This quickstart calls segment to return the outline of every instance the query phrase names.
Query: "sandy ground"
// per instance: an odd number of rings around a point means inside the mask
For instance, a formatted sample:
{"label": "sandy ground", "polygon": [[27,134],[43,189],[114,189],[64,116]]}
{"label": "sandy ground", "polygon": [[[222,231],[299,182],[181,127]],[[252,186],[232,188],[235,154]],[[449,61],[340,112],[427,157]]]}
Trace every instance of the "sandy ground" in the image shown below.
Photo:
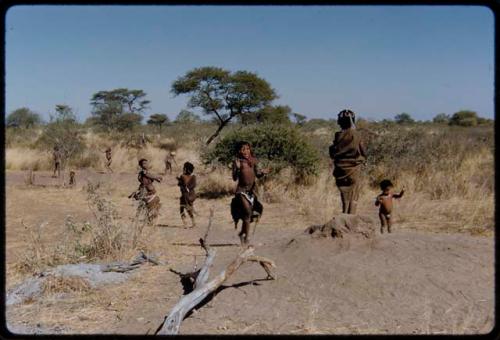
{"label": "sandy ground", "polygon": [[[392,234],[377,234],[374,239],[347,237],[343,239],[313,239],[301,233],[308,225],[318,222],[298,213],[289,203],[268,203],[254,238],[257,254],[275,260],[277,280],[266,280],[266,273],[255,263],[245,263],[216,295],[183,321],[180,334],[357,334],[473,334],[490,332],[494,324],[494,243],[492,237],[425,232],[396,224]],[[8,326],[13,332],[78,334],[88,333],[152,334],[184,292],[179,277],[168,269],[190,272],[196,259],[198,266],[203,259],[203,251],[195,244],[205,231],[210,207],[216,211],[208,242],[227,245],[218,247],[212,275],[219,272],[235,257],[239,250],[237,234],[234,229],[229,212],[230,197],[208,200],[199,198],[195,204],[198,214],[198,227],[183,229],[178,211],[178,190],[173,174],[156,186],[163,205],[154,240],[154,247],[167,265],[145,265],[133,271],[126,282],[105,286],[88,292],[53,295],[6,307]],[[136,175],[131,173],[102,174],[87,170],[78,172],[77,185],[74,189],[58,188],[48,172],[37,173],[36,183],[46,186],[28,187],[24,184],[25,172],[6,172],[6,234],[7,290],[27,277],[14,270],[14,264],[21,258],[26,245],[26,233],[20,222],[35,224],[46,221],[43,236],[47,244],[58,244],[64,225],[64,220],[69,214],[78,222],[91,221],[92,216],[85,200],[86,194],[83,187],[87,179],[101,182],[105,192],[116,204],[123,222],[135,215],[135,203],[126,197],[137,187]],[[376,216],[376,212],[370,204],[361,202],[360,211]],[[189,245],[172,245],[183,242]],[[199,173],[199,182],[204,175]]]}

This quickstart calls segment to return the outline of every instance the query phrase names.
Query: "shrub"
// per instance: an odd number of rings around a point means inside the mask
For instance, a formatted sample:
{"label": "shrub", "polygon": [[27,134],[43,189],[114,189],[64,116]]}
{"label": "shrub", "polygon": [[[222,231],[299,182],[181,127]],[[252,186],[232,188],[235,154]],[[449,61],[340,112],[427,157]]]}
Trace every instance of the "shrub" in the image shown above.
{"label": "shrub", "polygon": [[449,121],[449,125],[468,126],[476,126],[478,123],[478,117],[476,112],[467,110],[463,110],[453,114]]}
{"label": "shrub", "polygon": [[287,166],[291,166],[294,172],[296,182],[305,182],[309,177],[317,175],[319,158],[317,152],[311,145],[306,142],[304,137],[297,128],[291,126],[277,125],[253,125],[238,130],[232,131],[217,143],[215,148],[203,151],[201,156],[204,163],[209,164],[220,163],[226,166],[230,165],[236,155],[238,142],[244,140],[250,143],[257,158],[261,160],[264,166],[270,166],[275,174]]}

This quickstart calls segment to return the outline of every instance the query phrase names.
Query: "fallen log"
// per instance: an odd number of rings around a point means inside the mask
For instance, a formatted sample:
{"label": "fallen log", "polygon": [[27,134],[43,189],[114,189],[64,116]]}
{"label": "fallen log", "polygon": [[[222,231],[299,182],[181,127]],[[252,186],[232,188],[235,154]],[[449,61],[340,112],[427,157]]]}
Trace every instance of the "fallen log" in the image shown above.
{"label": "fallen log", "polygon": [[137,268],[141,265],[148,262],[157,265],[164,264],[163,262],[158,260],[154,255],[148,255],[142,251],[129,263],[120,262],[108,264],[103,267],[102,272],[118,272],[122,273],[127,272],[133,270]]}
{"label": "fallen log", "polygon": [[216,251],[207,247],[208,251],[207,257],[203,266],[200,270],[195,282],[194,289],[191,293],[183,296],[180,300],[173,308],[155,334],[160,335],[176,335],[179,331],[180,325],[187,313],[203,301],[207,296],[215,291],[246,261],[259,262],[266,271],[268,278],[274,278],[270,272],[269,267],[276,267],[272,260],[253,255],[254,247],[250,246],[241,251],[235,259],[219,274],[212,280],[207,282],[210,267],[215,257]]}

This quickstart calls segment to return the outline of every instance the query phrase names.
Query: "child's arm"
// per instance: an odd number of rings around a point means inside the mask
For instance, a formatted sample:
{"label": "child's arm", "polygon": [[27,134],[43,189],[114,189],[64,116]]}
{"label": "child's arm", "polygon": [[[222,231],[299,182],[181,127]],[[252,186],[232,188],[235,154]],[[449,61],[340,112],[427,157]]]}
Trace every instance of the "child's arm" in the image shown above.
{"label": "child's arm", "polygon": [[399,194],[394,194],[393,197],[397,199],[401,198],[402,196],[403,198],[404,190],[403,188]]}
{"label": "child's arm", "polygon": [[269,169],[260,169],[255,163],[254,167],[254,171],[257,178],[260,178],[264,176],[264,175],[269,173]]}
{"label": "child's arm", "polygon": [[236,159],[233,161],[232,168],[232,173],[233,181],[237,181],[239,177],[241,163],[240,162],[238,159]]}
{"label": "child's arm", "polygon": [[375,201],[375,206],[379,206],[381,202],[381,198],[380,195],[378,196],[377,197]]}
{"label": "child's arm", "polygon": [[163,178],[160,176],[155,175],[149,172],[145,172],[145,175],[154,181],[156,181],[161,182]]}

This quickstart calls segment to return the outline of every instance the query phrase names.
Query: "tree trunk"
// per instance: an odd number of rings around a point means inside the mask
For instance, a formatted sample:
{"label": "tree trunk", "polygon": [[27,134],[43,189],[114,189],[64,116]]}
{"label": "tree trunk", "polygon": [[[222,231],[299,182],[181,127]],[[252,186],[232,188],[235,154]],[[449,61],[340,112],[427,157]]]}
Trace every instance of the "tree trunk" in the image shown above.
{"label": "tree trunk", "polygon": [[229,118],[221,122],[218,128],[213,135],[210,136],[206,143],[207,146],[218,136],[220,132],[229,122],[232,117],[231,115]]}

